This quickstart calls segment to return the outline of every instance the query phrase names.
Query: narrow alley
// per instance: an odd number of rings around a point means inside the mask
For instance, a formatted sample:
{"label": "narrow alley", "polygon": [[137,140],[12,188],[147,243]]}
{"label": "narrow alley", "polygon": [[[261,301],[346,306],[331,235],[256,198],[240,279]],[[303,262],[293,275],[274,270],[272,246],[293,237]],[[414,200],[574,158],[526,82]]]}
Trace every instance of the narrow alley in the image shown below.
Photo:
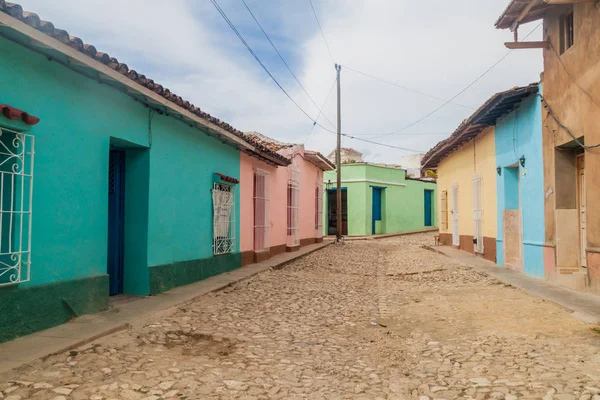
{"label": "narrow alley", "polygon": [[445,399],[456,398],[497,399],[533,398],[578,399],[600,399],[600,333],[570,316],[567,311],[480,274],[422,246],[433,241],[430,233],[373,241],[356,241],[323,249],[280,270],[271,270],[227,289],[135,323],[131,328],[64,354],[55,355],[26,368],[0,382],[0,399],[154,400],[165,399]]}

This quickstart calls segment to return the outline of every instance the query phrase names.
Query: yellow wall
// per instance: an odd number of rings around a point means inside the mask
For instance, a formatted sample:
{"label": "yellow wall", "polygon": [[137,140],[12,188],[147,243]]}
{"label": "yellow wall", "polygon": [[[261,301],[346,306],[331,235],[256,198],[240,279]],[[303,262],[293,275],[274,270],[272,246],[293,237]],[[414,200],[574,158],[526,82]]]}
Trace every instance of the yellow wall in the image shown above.
{"label": "yellow wall", "polygon": [[494,127],[489,127],[484,130],[475,140],[467,143],[439,163],[438,170],[438,220],[441,221],[441,191],[448,191],[448,229],[443,229],[440,222],[440,233],[452,233],[451,194],[451,188],[454,183],[458,184],[459,228],[459,234],[472,236],[474,232],[473,203],[473,177],[476,172],[482,177],[483,227],[484,236],[490,238],[497,238],[497,215],[496,182],[495,147]]}

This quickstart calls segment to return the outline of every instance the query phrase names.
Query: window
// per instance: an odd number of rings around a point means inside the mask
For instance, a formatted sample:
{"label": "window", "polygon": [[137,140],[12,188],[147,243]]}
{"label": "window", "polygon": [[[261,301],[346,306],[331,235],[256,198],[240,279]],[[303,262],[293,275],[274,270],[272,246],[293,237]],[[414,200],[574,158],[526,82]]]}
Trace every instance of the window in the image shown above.
{"label": "window", "polygon": [[234,186],[224,183],[215,182],[212,190],[213,204],[213,254],[218,255],[232,253],[235,247],[235,231]]}
{"label": "window", "polygon": [[440,214],[441,222],[440,220],[442,230],[447,231],[448,229],[448,201],[447,197],[448,193],[447,191],[442,191],[441,194],[441,208],[440,206],[441,216]]}
{"label": "window", "polygon": [[316,237],[320,239],[323,235],[323,183],[319,180],[315,189],[315,221]]}
{"label": "window", "polygon": [[288,167],[289,175],[287,191],[287,243],[288,247],[300,246],[300,217],[299,213],[300,209],[300,172],[296,165],[295,160],[294,160],[291,166]]}
{"label": "window", "polygon": [[572,10],[570,12],[560,17],[560,54],[562,54],[571,47],[573,46],[574,42],[574,14]]}
{"label": "window", "polygon": [[254,251],[265,251],[270,248],[269,239],[270,224],[269,211],[269,172],[257,169],[254,174]]}
{"label": "window", "polygon": [[0,127],[0,286],[30,281],[31,252],[32,210],[34,147],[34,136],[6,129]]}

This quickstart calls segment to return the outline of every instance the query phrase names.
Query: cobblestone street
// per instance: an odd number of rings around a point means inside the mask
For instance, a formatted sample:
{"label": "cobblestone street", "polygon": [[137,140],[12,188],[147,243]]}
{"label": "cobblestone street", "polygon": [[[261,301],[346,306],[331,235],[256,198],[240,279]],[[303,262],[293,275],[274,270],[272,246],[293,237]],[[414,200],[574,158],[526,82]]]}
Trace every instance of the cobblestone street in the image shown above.
{"label": "cobblestone street", "polygon": [[280,270],[267,272],[232,287],[135,323],[130,329],[99,340],[67,354],[56,355],[24,369],[12,379],[0,383],[0,399],[154,400],[165,399],[438,399],[464,398],[489,399],[600,399],[600,335],[562,309],[461,266],[446,257],[420,246],[433,242],[431,233],[373,241],[348,242],[343,246],[330,246]]}

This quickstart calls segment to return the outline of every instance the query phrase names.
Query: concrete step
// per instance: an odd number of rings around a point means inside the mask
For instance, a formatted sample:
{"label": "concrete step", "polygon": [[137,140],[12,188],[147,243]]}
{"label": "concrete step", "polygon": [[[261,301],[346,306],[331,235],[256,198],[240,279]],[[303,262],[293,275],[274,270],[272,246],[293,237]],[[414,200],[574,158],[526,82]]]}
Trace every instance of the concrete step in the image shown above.
{"label": "concrete step", "polygon": [[564,287],[574,290],[585,290],[588,286],[588,275],[587,270],[581,268],[577,269],[571,268],[559,268],[558,270],[557,279],[556,283]]}

